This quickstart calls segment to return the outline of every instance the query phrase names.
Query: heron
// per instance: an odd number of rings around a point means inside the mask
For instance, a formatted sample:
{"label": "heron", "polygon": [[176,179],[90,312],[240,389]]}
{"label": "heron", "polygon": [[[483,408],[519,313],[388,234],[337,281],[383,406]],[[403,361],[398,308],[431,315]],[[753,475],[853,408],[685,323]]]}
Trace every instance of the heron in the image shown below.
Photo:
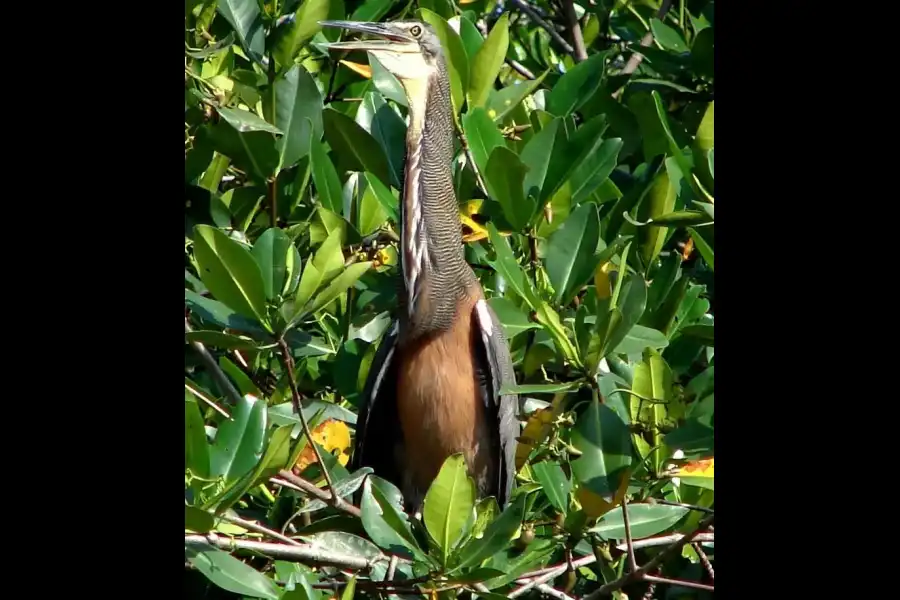
{"label": "heron", "polygon": [[495,311],[486,301],[484,291],[471,266],[465,260],[458,203],[453,186],[452,168],[455,129],[448,68],[439,37],[430,24],[421,21],[365,22],[328,20],[319,24],[376,38],[327,43],[328,49],[368,51],[399,80],[407,96],[408,112],[403,185],[400,206],[400,261],[399,312],[385,333],[373,359],[361,397],[351,468],[368,467],[402,491],[406,510],[419,514],[429,487],[449,456],[462,453],[479,497],[493,496],[502,508],[509,501],[515,477],[515,450],[519,431],[517,395],[500,391],[516,382],[508,344]]}

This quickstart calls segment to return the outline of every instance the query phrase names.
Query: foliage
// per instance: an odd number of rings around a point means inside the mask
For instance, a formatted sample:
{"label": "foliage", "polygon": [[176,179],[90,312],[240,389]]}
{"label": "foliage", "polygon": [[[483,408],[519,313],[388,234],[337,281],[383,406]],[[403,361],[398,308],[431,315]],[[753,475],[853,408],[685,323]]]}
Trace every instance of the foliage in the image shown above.
{"label": "foliage", "polygon": [[[579,596],[626,575],[624,499],[633,540],[694,531],[705,514],[676,505],[713,506],[714,372],[714,220],[713,1],[701,0],[673,3],[610,1],[574,4],[588,59],[578,62],[538,23],[513,5],[486,0],[400,2],[396,0],[187,0],[185,16],[185,402],[185,555],[193,585],[235,598],[323,598],[328,582],[349,582],[342,596],[369,595],[388,577],[388,555],[400,556],[394,576],[398,589],[450,588],[449,595],[484,584],[478,596],[507,595],[528,571],[592,556],[597,560],[547,583]],[[510,341],[520,396],[525,400],[516,492],[507,508],[477,497],[460,457],[450,457],[428,493],[421,521],[402,513],[397,488],[367,471],[350,473],[346,468],[355,415],[369,366],[396,304],[398,201],[403,175],[406,98],[397,80],[370,56],[331,54],[320,45],[342,35],[317,25],[324,18],[362,20],[424,19],[437,28],[448,58],[457,122],[471,152],[453,166],[466,252]],[[365,559],[371,568],[353,570],[256,550],[240,542],[281,543],[246,522],[294,536],[307,547]],[[360,492],[361,519],[292,487],[283,478],[292,473],[325,489],[324,467],[343,499]],[[699,581],[713,544],[685,547],[663,563],[663,575]],[[565,4],[539,0],[528,5],[572,42]],[[319,463],[292,405],[294,384],[325,465]],[[668,585],[657,598],[706,597],[698,590]],[[234,553],[217,546],[207,533],[235,538]],[[647,582],[634,581],[624,588],[630,597],[645,593]],[[653,545],[637,551],[639,562],[650,560],[661,548]]]}

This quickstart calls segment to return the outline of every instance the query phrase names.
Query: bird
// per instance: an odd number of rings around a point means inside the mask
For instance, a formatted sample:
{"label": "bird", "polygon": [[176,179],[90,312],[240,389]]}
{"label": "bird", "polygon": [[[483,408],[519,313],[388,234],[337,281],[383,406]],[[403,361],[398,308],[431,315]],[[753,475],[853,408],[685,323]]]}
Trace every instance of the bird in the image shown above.
{"label": "bird", "polygon": [[406,94],[409,116],[405,143],[404,178],[400,206],[400,280],[397,311],[376,352],[362,391],[351,468],[371,467],[374,474],[394,484],[402,493],[405,509],[420,515],[427,492],[448,456],[461,453],[479,498],[494,497],[501,508],[509,503],[515,478],[515,450],[520,432],[518,395],[500,391],[516,382],[507,340],[496,313],[487,302],[482,286],[465,258],[459,210],[452,177],[455,127],[447,61],[439,37],[431,25],[422,21],[369,22],[326,20],[319,24],[376,38],[326,43],[328,49],[369,51],[400,82]]}

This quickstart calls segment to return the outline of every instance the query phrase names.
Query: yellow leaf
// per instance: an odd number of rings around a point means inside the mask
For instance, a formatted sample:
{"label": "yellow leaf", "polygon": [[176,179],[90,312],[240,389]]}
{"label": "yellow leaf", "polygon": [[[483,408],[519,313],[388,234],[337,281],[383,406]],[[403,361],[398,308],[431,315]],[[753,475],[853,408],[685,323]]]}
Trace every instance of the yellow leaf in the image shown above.
{"label": "yellow leaf", "polygon": [[598,298],[602,300],[611,297],[613,287],[611,282],[610,273],[616,271],[615,265],[610,261],[599,264],[595,272],[595,287]]}
{"label": "yellow leaf", "polygon": [[[350,432],[345,422],[332,419],[328,419],[312,430],[312,436],[314,441],[328,452],[332,454],[335,450],[339,450],[338,459],[339,463],[344,467],[349,462]],[[294,466],[294,472],[298,474],[316,461],[315,451],[311,445],[307,443]]]}
{"label": "yellow leaf", "polygon": [[714,458],[713,458],[689,462],[674,472],[674,476],[685,477],[695,477],[714,478]]}
{"label": "yellow leaf", "polygon": [[365,78],[371,79],[372,75],[371,66],[344,60],[339,60],[340,63],[346,66],[358,74]]}
{"label": "yellow leaf", "polygon": [[576,497],[586,514],[593,519],[597,519],[620,505],[625,496],[630,478],[630,469],[626,469],[622,475],[621,480],[614,497],[608,499],[582,486],[577,489],[576,493]]}
{"label": "yellow leaf", "polygon": [[536,410],[529,417],[516,448],[515,464],[518,472],[524,465],[529,455],[534,448],[547,438],[551,431],[552,424],[562,412],[562,401],[567,393],[562,392],[555,395],[550,407]]}

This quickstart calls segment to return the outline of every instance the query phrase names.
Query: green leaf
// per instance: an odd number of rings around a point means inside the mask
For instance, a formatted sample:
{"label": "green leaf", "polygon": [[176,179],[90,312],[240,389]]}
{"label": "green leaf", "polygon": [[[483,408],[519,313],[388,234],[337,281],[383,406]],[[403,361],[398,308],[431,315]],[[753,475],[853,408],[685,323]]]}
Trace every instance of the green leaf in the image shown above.
{"label": "green leaf", "polygon": [[215,521],[213,515],[206,511],[193,506],[185,505],[185,529],[193,532],[202,534],[212,530],[215,525]]}
{"label": "green leaf", "polygon": [[353,12],[349,20],[354,21],[380,21],[390,8],[394,4],[395,0],[368,0],[365,2],[361,3],[359,7]]}
{"label": "green leaf", "polygon": [[[485,108],[486,108],[489,116],[496,122],[502,122],[504,118],[520,105],[523,100],[534,92],[543,82],[549,71],[545,71],[532,80],[511,84],[499,90],[491,89]],[[470,23],[463,18],[462,22]]]}
{"label": "green leaf", "polygon": [[357,227],[361,235],[366,236],[376,231],[387,220],[387,212],[372,185],[367,185],[359,200],[359,207],[357,213]]}
{"label": "green leaf", "polygon": [[487,228],[491,242],[496,254],[496,260],[490,264],[504,279],[508,285],[512,287],[517,295],[527,302],[531,310],[536,310],[540,304],[538,297],[527,280],[523,271],[517,262],[507,241],[497,230],[494,224],[489,222]]}
{"label": "green leaf", "polygon": [[528,224],[536,209],[536,202],[531,196],[525,197],[523,190],[523,183],[528,169],[514,152],[502,146],[494,148],[487,163],[487,168],[484,173],[486,186],[491,197],[501,205],[505,217],[515,230],[522,230]]}
{"label": "green leaf", "polygon": [[546,110],[550,113],[557,116],[566,116],[578,110],[596,93],[603,81],[603,77],[599,76],[606,70],[604,64],[608,52],[601,52],[591,56],[567,72],[556,82],[546,99]]}
{"label": "green leaf", "polygon": [[191,564],[214,584],[223,589],[240,595],[271,600],[280,600],[280,591],[273,581],[253,568],[227,553],[203,543],[185,543],[185,557]]}
{"label": "green leaf", "polygon": [[374,175],[370,173],[365,173],[364,177],[368,185],[368,189],[372,190],[376,198],[385,210],[388,217],[395,223],[400,223],[399,210],[399,204],[398,199],[394,197],[389,188]]}
{"label": "green leaf", "polygon": [[[642,202],[638,217],[640,221],[644,222],[672,212],[675,205],[676,195],[675,190],[671,184],[666,170],[660,170],[653,184]],[[641,257],[644,265],[651,265],[661,250],[665,242],[668,230],[666,227],[641,227],[638,232],[641,243]]]}
{"label": "green leaf", "polygon": [[423,20],[433,27],[439,39],[445,55],[450,77],[452,102],[455,112],[459,113],[463,105],[465,98],[464,94],[469,84],[469,63],[464,46],[459,36],[446,20],[437,14],[425,8],[421,8],[420,12]]}
{"label": "green leaf", "polygon": [[436,541],[441,551],[441,564],[446,566],[451,552],[465,532],[466,525],[472,516],[476,498],[475,483],[468,477],[466,461],[462,454],[455,454],[448,457],[443,464],[441,469],[429,488],[424,501],[423,518],[426,528]]}
{"label": "green leaf", "polygon": [[538,481],[541,485],[552,505],[561,513],[565,515],[568,511],[568,496],[571,490],[572,486],[559,464],[549,461],[542,461],[531,466],[532,469]]}
{"label": "green leaf", "polygon": [[572,445],[583,454],[571,463],[572,473],[581,485],[609,502],[619,487],[622,479],[631,463],[631,442],[629,429],[619,416],[595,397],[588,405],[587,410],[577,419],[572,436]]}
{"label": "green leaf", "polygon": [[[374,471],[369,467],[365,467],[356,471],[345,478],[335,481],[334,493],[346,500],[349,496],[357,491],[363,484],[367,476]],[[300,513],[313,512],[327,507],[326,502],[314,498],[295,512]]]}
{"label": "green leaf", "polygon": [[494,25],[484,43],[478,51],[472,63],[467,94],[468,106],[472,108],[484,106],[496,79],[505,60],[509,44],[508,13],[504,12]]}
{"label": "green leaf", "polygon": [[506,508],[485,530],[480,539],[470,539],[460,551],[459,563],[450,573],[457,572],[478,565],[487,558],[495,554],[507,546],[520,527],[525,514],[526,494],[519,494]]}
{"label": "green leaf", "polygon": [[227,483],[233,482],[252,470],[262,456],[265,435],[266,419],[266,407],[264,402],[250,396],[244,396],[241,401],[232,411],[232,419],[223,421],[219,426],[214,443],[211,449],[211,475],[222,476]]}
{"label": "green leaf", "polygon": [[530,320],[527,314],[515,305],[511,300],[498,296],[489,299],[488,303],[496,314],[504,331],[506,338],[510,340],[519,334],[530,329],[539,328],[540,325]]}
{"label": "green leaf", "polygon": [[302,65],[294,65],[284,76],[278,78],[270,89],[263,104],[268,116],[284,134],[276,142],[276,148],[279,153],[279,169],[283,169],[294,165],[309,153],[311,142],[320,140],[323,133],[323,123],[322,119],[323,99],[314,79]]}
{"label": "green leaf", "polygon": [[384,67],[375,54],[371,52],[367,52],[372,75],[371,80],[375,86],[376,90],[386,99],[390,99],[402,106],[408,107],[408,100],[403,87],[399,80],[389,71]]}
{"label": "green leaf", "polygon": [[326,208],[332,212],[339,214],[342,212],[342,189],[339,177],[322,143],[312,140],[310,143],[311,147],[310,160],[313,181],[316,189],[318,201]]}
{"label": "green leaf", "polygon": [[405,139],[406,133],[406,124],[381,96],[373,92],[369,92],[365,96],[357,112],[356,120],[364,129],[368,131],[379,144],[387,159],[391,178],[390,183],[398,189],[402,188],[404,162],[406,149]]}
{"label": "green leaf", "polygon": [[378,547],[368,540],[353,534],[341,531],[324,531],[308,536],[301,536],[303,540],[316,549],[320,548],[332,552],[361,557],[367,560],[374,560],[381,557],[382,553]]}
{"label": "green leaf", "polygon": [[332,154],[342,171],[367,171],[373,173],[382,181],[390,181],[390,173],[385,155],[377,141],[364,129],[349,117],[331,108],[327,108],[324,112],[325,135],[332,150]]}
{"label": "green leaf", "polygon": [[657,330],[637,324],[636,323],[612,352],[619,354],[632,355],[641,353],[647,348],[660,349],[665,348],[668,344],[668,340],[664,334]]}
{"label": "green leaf", "polygon": [[308,310],[309,314],[314,313],[329,304],[353,285],[372,265],[371,261],[352,263],[324,289],[317,295]]}
{"label": "green leaf", "polygon": [[484,43],[484,39],[478,29],[469,19],[464,16],[457,17],[459,24],[459,36],[471,65],[478,51]]}
{"label": "green leaf", "polygon": [[551,283],[555,291],[553,300],[558,304],[567,304],[592,277],[599,262],[595,254],[600,238],[600,221],[596,206],[592,203],[585,203],[577,208],[551,236],[548,242],[544,264]]}
{"label": "green leaf", "polygon": [[184,409],[185,421],[185,467],[198,477],[208,479],[210,474],[210,467],[209,446],[206,435],[201,411],[197,402],[189,391],[185,389],[185,405]]}
{"label": "green leaf", "polygon": [[540,384],[526,384],[508,385],[501,387],[500,394],[517,394],[521,395],[532,394],[548,394],[571,390],[579,386],[578,382],[556,382],[558,383]]}
{"label": "green leaf", "polygon": [[265,51],[265,33],[259,5],[255,0],[220,0],[216,5],[217,10],[228,22],[236,33],[241,45],[255,61],[259,62]]}
{"label": "green leaf", "polygon": [[681,34],[673,28],[654,17],[650,19],[650,27],[656,41],[665,49],[680,53],[684,53],[690,51]]}
{"label": "green leaf", "polygon": [[291,240],[284,232],[277,228],[269,228],[258,238],[251,251],[259,267],[262,274],[266,297],[270,300],[283,293],[291,280],[296,269],[300,268],[300,264],[294,261],[298,258]]}
{"label": "green leaf", "polygon": [[479,171],[486,179],[488,175],[488,162],[493,150],[498,147],[506,147],[505,141],[500,131],[483,108],[476,108],[468,111],[462,118],[463,129],[475,163]]}
{"label": "green leaf", "polygon": [[[695,245],[700,253],[705,262],[709,265],[710,269],[714,271],[714,249],[700,232],[700,229],[688,228]],[[703,228],[704,233],[708,228]]]}
{"label": "green leaf", "polygon": [[250,350],[257,349],[260,344],[252,338],[224,333],[219,331],[205,330],[194,330],[196,331],[186,332],[185,339],[189,342],[198,342],[208,346],[231,350],[235,349],[242,350]]}
{"label": "green leaf", "polygon": [[199,266],[199,274],[205,286],[219,300],[235,311],[249,318],[257,319],[269,328],[266,312],[265,289],[261,272],[251,253],[244,247],[216,228],[208,225],[199,225],[194,228],[194,255]]}
{"label": "green leaf", "polygon": [[208,129],[208,138],[217,152],[229,158],[239,167],[255,178],[259,182],[265,182],[278,168],[279,156],[274,135],[266,131],[256,131],[240,132],[224,120]]}
{"label": "green leaf", "polygon": [[561,181],[563,171],[571,167],[572,157],[565,154],[567,140],[561,119],[554,119],[547,124],[525,144],[520,156],[521,161],[525,164],[528,169],[523,182],[523,191],[529,197],[539,198],[541,205],[553,192],[549,187],[556,187]]}
{"label": "green leaf", "polygon": [[623,145],[622,139],[617,138],[604,140],[596,150],[592,149],[589,152],[573,171],[563,188],[570,196],[572,204],[579,204],[586,200],[602,185],[609,180],[609,176],[616,167],[618,157]]}
{"label": "green leaf", "polygon": [[[361,520],[367,534],[380,547],[392,553],[406,557],[424,560],[424,555],[415,540],[405,514],[398,507],[396,502],[399,498],[399,490],[387,482],[371,474],[364,482],[361,506]],[[378,481],[378,486],[372,483]]]}
{"label": "green leaf", "polygon": [[[627,505],[630,532],[633,540],[637,540],[654,536],[668,529],[677,523],[689,510],[685,507],[657,504],[636,503]],[[615,510],[603,516],[595,527],[589,528],[590,532],[600,535],[603,539],[614,540],[622,540],[626,538],[626,534],[622,510]]]}
{"label": "green leaf", "polygon": [[303,0],[296,12],[293,21],[283,26],[284,30],[276,38],[274,56],[278,64],[283,68],[292,64],[302,48],[321,28],[319,21],[328,18],[329,8],[329,0]]}
{"label": "green leaf", "polygon": [[281,134],[282,130],[266,121],[254,113],[242,109],[219,107],[216,110],[223,119],[234,127],[239,132],[265,131],[276,134]]}

